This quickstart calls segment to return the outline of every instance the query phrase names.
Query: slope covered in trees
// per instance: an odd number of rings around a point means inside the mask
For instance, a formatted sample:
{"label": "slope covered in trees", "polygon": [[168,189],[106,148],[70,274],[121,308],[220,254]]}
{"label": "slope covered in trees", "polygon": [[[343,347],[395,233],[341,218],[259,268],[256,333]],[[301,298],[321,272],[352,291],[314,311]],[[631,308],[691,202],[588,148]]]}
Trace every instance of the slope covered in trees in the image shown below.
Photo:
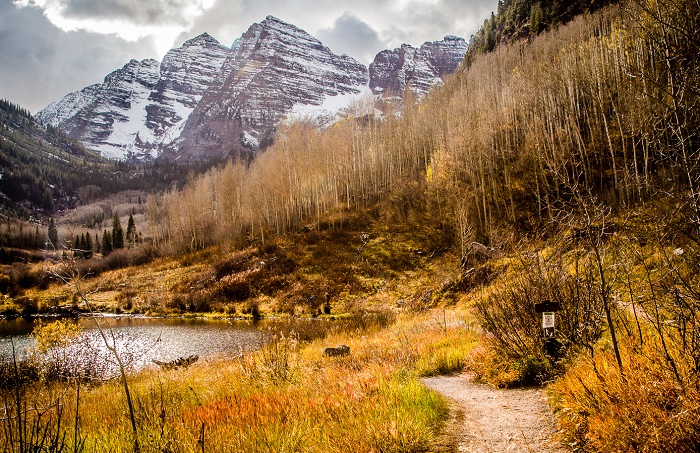
{"label": "slope covered in trees", "polygon": [[124,162],[111,162],[86,149],[57,129],[50,126],[46,127],[39,125],[27,110],[6,100],[0,100],[0,202],[11,216],[24,212],[23,216],[34,210],[49,214],[59,209],[68,208],[128,189],[152,191],[163,190],[175,183],[183,183],[190,174],[198,174],[218,164],[218,162],[176,164],[172,162],[157,162],[141,165]]}
{"label": "slope covered in trees", "polygon": [[476,55],[493,51],[498,45],[513,43],[521,39],[535,36],[542,32],[567,23],[574,18],[584,13],[592,13],[605,6],[619,2],[619,0],[580,0],[572,1],[550,0],[499,0],[497,11],[484,21],[483,26],[472,36],[466,60],[471,61]]}
{"label": "slope covered in trees", "polygon": [[48,211],[52,211],[57,203],[64,206],[77,187],[85,183],[86,176],[93,172],[100,159],[53,128],[44,129],[37,124],[29,112],[3,99],[0,103],[0,171],[2,175],[0,182],[0,191],[4,196],[6,202],[17,203],[23,201],[34,207]]}
{"label": "slope covered in trees", "polygon": [[[432,93],[419,105],[409,105],[400,117],[388,113],[384,119],[345,120],[322,132],[303,124],[288,125],[268,151],[249,165],[235,162],[193,180],[185,187],[149,201],[149,214],[157,242],[183,252],[230,240],[267,238],[301,228],[340,227],[348,210],[368,208],[387,223],[402,223],[444,234],[427,248],[433,253],[455,250],[455,267],[462,265],[467,289],[478,285],[475,275],[493,283],[476,307],[484,327],[491,333],[493,354],[512,364],[506,384],[546,380],[564,372],[556,386],[558,406],[568,442],[583,451],[696,451],[700,443],[700,358],[700,306],[698,260],[700,253],[700,68],[700,4],[695,0],[636,0],[585,15],[530,40],[503,45],[470,61],[441,89]],[[533,303],[546,299],[560,301],[563,308],[557,319],[559,345],[547,354]],[[497,274],[504,266],[515,270],[509,281],[499,281]],[[510,259],[480,268],[480,262],[506,254]]]}
{"label": "slope covered in trees", "polygon": [[346,120],[322,132],[303,124],[293,124],[282,130],[275,146],[249,165],[235,162],[193,180],[184,190],[171,191],[162,201],[152,200],[152,223],[162,229],[156,237],[176,247],[202,247],[224,236],[279,234],[326,216],[381,201],[401,213],[417,205],[454,231],[455,245],[476,241],[497,245],[500,227],[509,226],[523,232],[534,232],[584,195],[616,209],[642,201],[661,191],[693,201],[698,169],[697,140],[697,52],[694,16],[669,9],[676,5],[672,1],[653,11],[634,4],[583,17],[530,43],[520,42],[480,57],[420,105],[409,106],[399,119]]}

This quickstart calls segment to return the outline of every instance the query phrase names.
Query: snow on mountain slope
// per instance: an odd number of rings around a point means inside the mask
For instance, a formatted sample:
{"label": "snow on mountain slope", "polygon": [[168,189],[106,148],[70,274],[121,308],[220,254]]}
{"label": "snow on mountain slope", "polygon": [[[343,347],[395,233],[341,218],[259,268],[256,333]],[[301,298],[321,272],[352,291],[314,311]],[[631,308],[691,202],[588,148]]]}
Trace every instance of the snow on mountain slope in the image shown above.
{"label": "snow on mountain slope", "polygon": [[426,42],[418,49],[406,44],[393,50],[386,50],[379,53],[369,67],[369,87],[376,93],[390,93],[397,96],[402,96],[406,90],[410,90],[419,97],[424,96],[433,86],[442,85],[442,78],[456,70],[466,53],[468,45],[463,38],[452,36],[446,36],[442,41]]}
{"label": "snow on mountain slope", "polygon": [[345,116],[362,116],[368,114],[380,114],[375,110],[374,105],[376,98],[368,86],[363,86],[358,93],[352,93],[332,95],[326,95],[321,104],[307,104],[303,103],[295,104],[286,116],[286,118],[292,121],[310,121],[320,127],[327,127]]}
{"label": "snow on mountain slope", "polygon": [[265,20],[251,26],[229,49],[205,33],[168,52],[160,63],[154,60],[132,61],[105,77],[104,81],[67,95],[39,112],[36,117],[41,123],[57,127],[89,148],[109,158],[147,160],[159,157],[197,159],[255,154],[271,142],[277,125],[284,119],[310,119],[322,127],[345,115],[366,115],[374,112],[373,102],[379,94],[392,93],[402,95],[407,88],[422,96],[433,86],[441,84],[441,78],[456,70],[468,47],[464,39],[450,36],[441,41],[423,44],[418,50],[406,44],[397,49],[380,52],[368,69],[347,55],[335,55],[319,41],[304,31],[269,15]]}
{"label": "snow on mountain slope", "polygon": [[294,106],[312,105],[320,106],[327,97],[349,94],[358,94],[367,83],[367,68],[347,55],[338,56],[334,54],[318,40],[302,30],[269,15],[263,22],[251,26],[236,43],[233,51],[226,61],[218,78],[207,91],[199,104],[188,120],[173,153],[195,158],[221,156],[243,152],[252,154],[256,152],[256,144],[263,144],[270,141],[276,125]]}
{"label": "snow on mountain slope", "polygon": [[203,34],[168,52],[161,63],[154,60],[132,61],[106,77],[103,83],[90,86],[80,91],[68,95],[39,112],[36,117],[41,123],[55,126],[82,142],[85,146],[100,153],[105,157],[116,159],[134,158],[145,159],[159,156],[162,148],[178,137],[186,119],[200,100],[203,93],[218,74],[223,63],[230,50],[220,44],[208,34]]}

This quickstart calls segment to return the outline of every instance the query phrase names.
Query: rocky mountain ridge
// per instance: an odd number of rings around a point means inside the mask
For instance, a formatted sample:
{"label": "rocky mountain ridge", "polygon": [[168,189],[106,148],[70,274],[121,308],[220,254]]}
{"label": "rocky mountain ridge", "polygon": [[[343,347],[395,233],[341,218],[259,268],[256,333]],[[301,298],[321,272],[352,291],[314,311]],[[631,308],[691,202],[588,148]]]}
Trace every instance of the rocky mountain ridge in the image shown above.
{"label": "rocky mountain ridge", "polygon": [[271,141],[277,126],[290,112],[322,110],[327,117],[332,117],[354,98],[391,92],[400,96],[406,88],[422,96],[433,86],[442,84],[441,78],[454,71],[466,52],[465,39],[449,36],[442,41],[426,43],[418,49],[405,45],[398,49],[380,52],[368,68],[347,55],[336,56],[318,40],[299,28],[269,15],[264,21],[254,24],[228,49],[206,33],[189,40],[180,47],[170,50],[160,63],[151,59],[141,61],[133,60],[107,76],[102,83],[89,86],[52,103],[36,115],[38,122],[58,128],[104,157],[122,160],[149,160],[160,157],[171,159],[203,159],[245,155],[252,156]]}
{"label": "rocky mountain ridge", "polygon": [[459,37],[448,35],[441,41],[427,42],[417,49],[407,44],[395,49],[381,51],[369,66],[369,85],[373,92],[377,94],[389,93],[401,97],[407,89],[420,97],[424,96],[432,87],[442,85],[442,78],[454,72],[466,53],[468,45],[464,39]]}
{"label": "rocky mountain ridge", "polygon": [[360,94],[360,87],[367,85],[367,68],[347,55],[337,56],[319,41],[300,29],[269,15],[262,23],[253,25],[237,42],[226,60],[216,81],[208,90],[186,123],[177,148],[174,152],[178,156],[219,156],[239,152],[253,153],[263,144],[270,139],[276,125],[295,105],[320,105],[326,97],[348,94]]}

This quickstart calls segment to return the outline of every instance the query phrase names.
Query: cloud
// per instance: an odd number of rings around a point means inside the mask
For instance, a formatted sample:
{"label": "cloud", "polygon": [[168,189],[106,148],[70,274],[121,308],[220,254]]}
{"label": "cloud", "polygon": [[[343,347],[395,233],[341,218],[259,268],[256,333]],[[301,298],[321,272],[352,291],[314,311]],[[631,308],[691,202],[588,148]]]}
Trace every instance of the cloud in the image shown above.
{"label": "cloud", "polygon": [[177,46],[189,39],[206,32],[217,39],[222,45],[229,46],[232,44],[234,39],[238,38],[253,22],[261,20],[265,16],[252,18],[250,13],[247,14],[240,0],[215,0],[211,6],[199,16],[195,18],[189,28],[181,30],[173,44]]}
{"label": "cloud", "polygon": [[335,53],[352,55],[361,62],[367,65],[371,62],[376,54],[375,49],[381,47],[382,43],[378,32],[366,23],[351,13],[347,12],[337,18],[332,27],[320,30],[316,33],[316,37],[325,45],[329,47]]}
{"label": "cloud", "polygon": [[177,24],[184,25],[188,22],[184,15],[185,10],[190,2],[186,0],[98,0],[62,0],[62,12],[65,17],[75,19],[125,19],[132,23],[141,25],[166,24]]}
{"label": "cloud", "polygon": [[50,23],[37,7],[17,8],[8,0],[0,0],[0,60],[0,96],[21,105],[34,113],[70,92],[79,90],[88,85],[101,82],[108,73],[122,66],[132,58],[142,59],[155,55],[155,49],[150,39],[144,39],[134,42],[127,42],[113,35],[102,35],[80,31],[66,33]]}
{"label": "cloud", "polygon": [[192,18],[197,16],[211,6],[212,0],[68,0],[15,0],[16,5],[38,7],[45,11],[50,20],[57,22],[61,19],[69,21],[73,20],[82,21],[122,21],[134,25],[186,25],[190,23]]}

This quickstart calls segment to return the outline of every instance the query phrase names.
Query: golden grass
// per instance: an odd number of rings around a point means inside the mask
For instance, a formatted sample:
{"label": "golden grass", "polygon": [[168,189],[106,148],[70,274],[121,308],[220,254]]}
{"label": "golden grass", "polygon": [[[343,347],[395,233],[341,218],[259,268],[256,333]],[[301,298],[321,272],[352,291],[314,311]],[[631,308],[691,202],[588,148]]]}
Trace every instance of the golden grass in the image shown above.
{"label": "golden grass", "polygon": [[[263,452],[276,451],[283,452],[430,452],[447,419],[447,406],[443,399],[422,385],[420,376],[461,370],[466,356],[478,337],[464,321],[462,313],[440,312],[402,318],[389,328],[353,333],[338,333],[325,340],[302,344],[293,335],[277,338],[261,351],[238,359],[198,363],[185,370],[173,371],[146,370],[130,378],[130,387],[135,401],[142,452],[200,452],[204,441],[204,451]],[[132,439],[124,396],[118,381],[81,389],[79,426],[81,435],[86,437],[86,451],[132,452]],[[338,343],[348,344],[352,351],[349,357],[328,358],[322,356],[323,348]],[[67,408],[75,405],[75,388],[69,384],[53,388],[53,395],[63,394],[62,402]],[[72,416],[68,415],[64,426],[73,426]]]}
{"label": "golden grass", "polygon": [[625,371],[622,377],[610,350],[599,351],[593,358],[582,358],[561,378],[552,387],[553,402],[566,441],[583,451],[598,452],[610,452],[629,451],[652,452],[670,451],[686,453],[695,452],[700,449],[700,392],[697,377],[687,370],[680,369],[681,380],[677,378],[660,350],[660,344],[651,337],[643,347],[623,343]]}

